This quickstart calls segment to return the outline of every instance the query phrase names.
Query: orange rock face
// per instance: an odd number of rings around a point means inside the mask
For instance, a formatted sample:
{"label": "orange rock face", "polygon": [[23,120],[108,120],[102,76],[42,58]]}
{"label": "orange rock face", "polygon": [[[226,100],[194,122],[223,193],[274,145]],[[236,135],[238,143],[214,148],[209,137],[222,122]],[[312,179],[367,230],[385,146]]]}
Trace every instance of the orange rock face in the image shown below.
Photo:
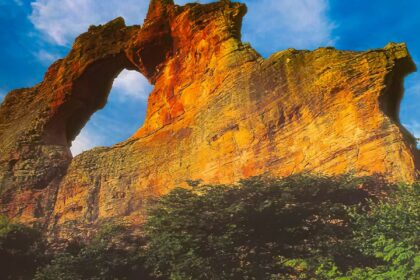
{"label": "orange rock face", "polygon": [[[240,40],[241,21],[246,11],[245,5],[226,1],[204,5],[191,4],[181,7],[168,0],[152,0],[148,15],[143,26],[126,27],[122,19],[117,19],[103,26],[92,27],[78,38],[68,56],[54,63],[49,69],[43,82],[32,88],[11,91],[0,108],[0,208],[3,213],[27,223],[39,223],[63,235],[75,233],[74,228],[87,232],[103,221],[116,218],[137,224],[142,222],[145,207],[151,198],[164,194],[176,186],[185,185],[185,181],[201,179],[206,183],[232,183],[242,178],[264,174],[283,176],[303,172],[330,174],[354,173],[358,175],[381,174],[392,181],[413,181],[418,177],[419,156],[414,137],[400,125],[398,117],[399,104],[403,93],[403,77],[416,69],[404,44],[390,44],[383,49],[364,52],[341,51],[330,48],[321,48],[314,51],[299,51],[292,49],[278,52],[266,59]],[[122,69],[135,69],[144,74],[155,87],[149,98],[145,124],[129,139],[112,147],[97,148],[72,158],[69,146],[93,113],[105,105],[113,80]]]}

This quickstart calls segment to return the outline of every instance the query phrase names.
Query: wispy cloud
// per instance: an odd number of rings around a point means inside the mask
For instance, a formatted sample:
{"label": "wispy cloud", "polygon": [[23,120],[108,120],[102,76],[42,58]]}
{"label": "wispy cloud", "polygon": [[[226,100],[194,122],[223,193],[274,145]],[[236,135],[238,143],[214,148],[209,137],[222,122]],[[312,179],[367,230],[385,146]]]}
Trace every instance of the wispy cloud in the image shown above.
{"label": "wispy cloud", "polygon": [[[244,19],[242,32],[244,41],[250,42],[253,47],[264,55],[267,56],[277,51],[289,48],[304,49],[312,49],[324,46],[331,46],[335,44],[336,39],[332,34],[335,24],[329,18],[327,14],[329,6],[327,0],[237,0],[246,4],[248,8],[248,12]],[[183,4],[193,1],[185,0],[177,0],[176,3]],[[202,3],[216,2],[209,0],[195,1]]]}
{"label": "wispy cloud", "polygon": [[416,121],[412,121],[412,122],[407,125],[407,126],[412,133],[413,133],[416,138],[420,138],[420,122]]}
{"label": "wispy cloud", "polygon": [[12,0],[14,1],[16,5],[21,6],[23,6],[23,4],[22,0]]}
{"label": "wispy cloud", "polygon": [[[242,0],[249,8],[244,23],[243,34],[244,40],[251,42],[256,49],[264,53],[269,53],[289,47],[300,48],[313,48],[334,44],[334,39],[331,34],[335,25],[327,18],[328,0],[303,0],[299,1],[293,0]],[[147,11],[149,0],[108,0],[105,5],[103,0],[37,0],[31,3],[33,9],[30,19],[38,31],[45,35],[47,39],[56,44],[64,46],[70,44],[77,35],[87,30],[89,25],[104,23],[118,16],[123,16],[128,24],[141,24]],[[195,1],[183,0],[174,1],[180,5]],[[202,3],[215,2],[209,0],[196,1]]]}
{"label": "wispy cloud", "polygon": [[34,54],[34,55],[37,59],[40,62],[44,65],[47,66],[49,65],[60,57],[60,55],[53,53],[42,49],[35,53]]}
{"label": "wispy cloud", "polygon": [[[115,80],[108,100],[109,103],[106,108],[95,113],[88,122],[86,126],[72,143],[71,151],[74,156],[98,146],[109,146],[115,143],[126,139],[139,128],[140,123],[141,125],[142,112],[146,106],[145,104],[152,87],[144,76],[136,71],[123,70]],[[132,113],[134,108],[135,114]]]}
{"label": "wispy cloud", "polygon": [[115,90],[117,95],[120,97],[119,100],[124,101],[132,99],[136,99],[140,100],[145,101],[147,100],[148,96],[152,89],[152,87],[146,78],[138,72],[136,71],[123,70],[120,74],[115,80],[113,86],[113,90]]}
{"label": "wispy cloud", "polygon": [[[142,106],[136,106],[135,105],[140,105],[138,101],[128,100],[120,104],[120,108],[116,103],[107,105],[110,106],[117,106],[118,110],[107,111],[107,108],[103,109],[108,112],[101,111],[95,113],[81,132],[72,143],[71,151],[74,156],[98,146],[110,146],[118,142],[124,141],[138,129],[141,122],[139,121],[140,117],[135,113],[131,118],[127,118],[132,121],[122,121],[120,118],[122,113],[126,113],[121,108],[127,107],[129,114],[133,114],[132,108],[128,108],[134,105],[137,109],[143,109]],[[118,92],[112,92],[110,98],[114,100]],[[137,122],[132,120],[137,120]]]}
{"label": "wispy cloud", "polygon": [[332,32],[334,28],[334,23],[327,17],[328,5],[327,0],[303,0],[299,1],[293,0],[261,0],[257,1],[244,1],[248,7],[248,13],[245,17],[243,31],[243,40],[248,41],[259,51],[266,55],[270,54],[276,51],[288,48],[307,49],[313,49],[321,46],[334,45],[335,40],[332,36]]}
{"label": "wispy cloud", "polygon": [[[115,143],[117,138],[120,142],[121,141],[125,140],[139,127],[131,122],[127,122],[121,121],[118,117],[119,114],[121,114],[122,109],[117,110],[119,111],[107,112],[100,111],[94,114],[87,125],[87,130],[93,132],[101,136],[103,145],[111,145]],[[122,107],[126,106],[128,102],[124,102]],[[131,103],[137,104],[132,101]],[[116,104],[110,104],[111,106]]]}
{"label": "wispy cloud", "polygon": [[105,2],[102,0],[37,0],[31,3],[32,9],[32,13],[29,18],[34,25],[36,29],[46,36],[47,39],[53,43],[64,46],[70,44],[78,34],[86,31],[91,24],[103,24],[119,16],[123,16],[128,24],[141,24],[146,13],[149,1],[147,0],[108,0]]}
{"label": "wispy cloud", "polygon": [[418,139],[420,139],[420,122],[416,120],[410,120],[412,121],[403,124],[414,136],[417,140],[417,147],[420,148],[420,143]]}
{"label": "wispy cloud", "polygon": [[103,145],[104,140],[103,137],[91,129],[86,128],[82,130],[82,131],[72,143],[71,150],[72,153],[74,157],[75,156],[83,152],[91,149],[98,146]]}

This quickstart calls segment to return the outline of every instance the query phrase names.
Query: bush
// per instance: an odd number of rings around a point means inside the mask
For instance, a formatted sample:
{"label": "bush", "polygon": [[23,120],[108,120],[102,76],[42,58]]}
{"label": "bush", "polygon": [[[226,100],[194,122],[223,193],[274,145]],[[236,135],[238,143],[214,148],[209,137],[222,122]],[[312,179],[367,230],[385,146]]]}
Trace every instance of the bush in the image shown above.
{"label": "bush", "polygon": [[411,186],[402,185],[396,188],[385,201],[376,202],[371,200],[368,205],[371,210],[367,212],[361,212],[354,208],[350,209],[351,219],[353,225],[354,233],[352,240],[353,246],[366,256],[375,260],[374,262],[363,267],[359,267],[352,270],[347,276],[341,279],[391,279],[395,280],[418,279],[420,278],[420,198],[420,184],[418,183]]}
{"label": "bush", "polygon": [[100,279],[104,280],[109,279],[115,280],[116,279],[149,279],[148,274],[143,268],[143,263],[141,251],[141,240],[131,237],[127,228],[117,224],[105,224],[88,244],[80,243],[70,243],[66,251],[55,256],[49,264],[38,271],[35,278],[37,280],[69,280]]}
{"label": "bush", "polygon": [[331,178],[299,175],[279,180],[258,177],[242,181],[234,186],[212,186],[195,184],[190,188],[178,188],[161,198],[150,211],[145,229],[148,240],[146,255],[146,261],[155,276],[165,279],[311,279],[322,279],[339,275],[339,269],[345,270],[363,261],[365,256],[353,248],[344,246],[345,242],[352,234],[349,214],[346,210],[346,206],[353,205],[355,210],[361,209],[363,201],[369,196],[367,191],[359,187],[363,185],[368,188],[374,188],[376,183],[373,179],[356,179],[346,176]]}
{"label": "bush", "polygon": [[0,216],[0,262],[1,266],[0,273],[0,279],[32,279],[35,272],[38,266],[43,265],[45,249],[41,234],[38,230],[16,223],[14,223],[4,216]]}
{"label": "bush", "polygon": [[419,251],[420,237],[420,184],[397,186],[388,184],[378,178],[354,178],[350,176],[322,177],[297,175],[282,179],[258,177],[242,181],[234,185],[202,185],[197,181],[190,181],[190,188],[177,188],[157,200],[151,208],[144,229],[144,239],[132,236],[129,229],[118,224],[105,224],[89,242],[71,242],[63,252],[50,256],[48,263],[45,255],[44,241],[39,231],[10,221],[0,216],[0,279],[72,280],[85,279],[152,279],[193,280],[208,279],[214,280],[233,279],[328,279],[347,280],[382,279],[417,279],[420,274],[420,256]]}

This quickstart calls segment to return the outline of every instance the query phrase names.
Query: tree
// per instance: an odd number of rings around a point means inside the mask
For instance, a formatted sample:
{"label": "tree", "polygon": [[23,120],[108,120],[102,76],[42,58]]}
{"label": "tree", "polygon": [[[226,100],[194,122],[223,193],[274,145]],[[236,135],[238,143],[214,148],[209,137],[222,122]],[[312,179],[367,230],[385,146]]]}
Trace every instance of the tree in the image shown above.
{"label": "tree", "polygon": [[42,265],[45,260],[44,256],[45,250],[44,244],[40,231],[30,227],[17,223],[13,222],[4,216],[0,216],[0,262],[1,266],[0,273],[0,279],[32,279],[33,276],[38,266]]}
{"label": "tree", "polygon": [[391,279],[396,280],[419,279],[420,273],[420,184],[417,183],[411,186],[405,185],[395,187],[395,191],[391,192],[389,197],[382,201],[377,202],[370,199],[368,206],[371,211],[361,212],[353,208],[349,211],[354,232],[352,240],[355,248],[374,261],[363,267],[354,268],[349,274],[341,279]]}
{"label": "tree", "polygon": [[109,223],[102,226],[93,239],[87,243],[70,243],[67,250],[54,256],[50,263],[38,271],[35,278],[37,280],[83,280],[87,279],[92,280],[104,280],[141,279],[143,280],[150,279],[146,270],[144,269],[141,250],[141,241],[137,238],[130,236],[130,230],[120,224]]}
{"label": "tree", "polygon": [[345,207],[355,204],[355,209],[360,209],[364,200],[369,196],[367,189],[374,189],[377,181],[367,178],[357,179],[349,176],[329,177],[319,177],[299,175],[282,179],[273,179],[260,177],[244,180],[233,186],[220,185],[214,186],[196,184],[190,188],[177,188],[157,201],[154,207],[150,210],[145,228],[147,239],[146,261],[155,276],[165,279],[299,279],[296,277],[312,277],[326,275],[339,275],[338,270],[363,261],[363,255],[353,248],[341,245],[352,233],[349,223],[350,217]]}
{"label": "tree", "polygon": [[233,185],[204,185],[199,181],[190,181],[190,188],[177,188],[157,200],[150,209],[142,237],[131,235],[131,229],[117,223],[105,223],[92,239],[84,242],[71,242],[64,251],[45,257],[45,241],[40,232],[33,228],[12,222],[4,217],[0,217],[0,279],[72,280],[143,279],[199,280],[252,279],[284,280],[289,279],[321,279],[351,280],[378,279],[415,280],[420,274],[420,205],[420,184],[406,185],[391,185],[377,177],[355,178],[347,175],[332,177],[295,175],[281,179],[257,177],[241,181]]}

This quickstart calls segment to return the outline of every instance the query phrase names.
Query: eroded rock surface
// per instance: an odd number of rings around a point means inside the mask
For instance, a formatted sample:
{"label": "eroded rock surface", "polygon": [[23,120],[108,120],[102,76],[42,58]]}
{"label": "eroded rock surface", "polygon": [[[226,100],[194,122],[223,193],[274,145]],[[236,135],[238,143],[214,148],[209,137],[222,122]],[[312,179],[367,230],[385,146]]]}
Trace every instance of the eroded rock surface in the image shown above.
{"label": "eroded rock surface", "polygon": [[[0,107],[0,212],[28,223],[38,223],[63,236],[71,233],[73,228],[88,231],[102,221],[115,218],[137,224],[142,222],[145,205],[154,197],[164,194],[175,186],[184,185],[187,179],[202,180],[207,183],[231,183],[243,178],[263,174],[282,176],[303,172],[334,174],[353,172],[357,175],[382,174],[391,181],[413,181],[417,177],[419,160],[414,137],[400,125],[398,118],[399,103],[403,93],[403,77],[416,69],[404,44],[389,44],[383,49],[364,52],[341,51],[331,48],[322,48],[312,51],[283,50],[265,59],[240,39],[241,22],[246,10],[245,5],[226,1],[204,5],[191,4],[181,7],[168,0],[152,0],[144,26],[125,27],[123,19],[117,19],[103,26],[93,27],[77,38],[68,56],[52,64],[41,83],[32,88],[11,91]],[[105,105],[113,80],[122,69],[134,69],[145,75],[155,87],[149,97],[145,123],[130,139],[111,147],[94,149],[72,158],[69,146],[93,113]]]}

